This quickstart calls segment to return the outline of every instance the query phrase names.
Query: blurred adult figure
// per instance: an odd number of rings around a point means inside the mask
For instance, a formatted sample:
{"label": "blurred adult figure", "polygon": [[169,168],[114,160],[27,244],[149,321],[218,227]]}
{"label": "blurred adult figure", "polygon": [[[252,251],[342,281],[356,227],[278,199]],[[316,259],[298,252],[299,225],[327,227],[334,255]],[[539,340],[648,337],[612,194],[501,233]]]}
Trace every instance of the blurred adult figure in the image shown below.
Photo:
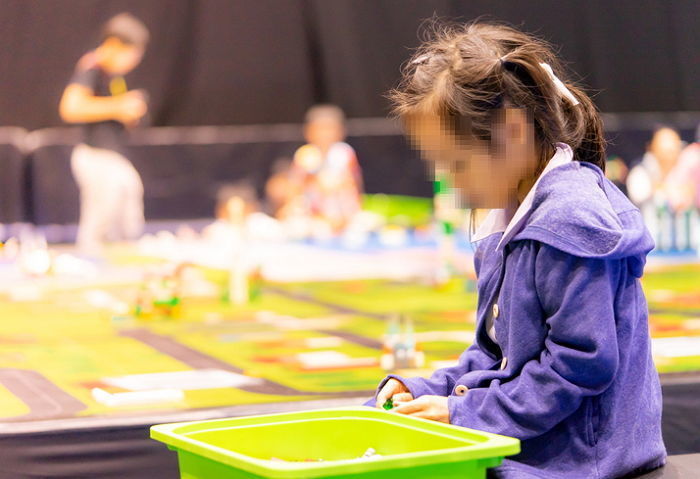
{"label": "blurred adult figure", "polygon": [[126,156],[126,130],[138,125],[148,110],[145,92],[138,90],[128,90],[124,76],[139,65],[149,40],[149,32],[145,25],[131,14],[122,13],[109,20],[103,27],[99,47],[85,54],[79,61],[73,76],[64,91],[59,108],[62,119],[67,122],[83,125],[84,135],[82,142],[74,148],[71,159],[71,167],[80,191],[80,216],[77,244],[82,251],[89,254],[99,253],[103,241],[135,238],[140,234],[144,225],[143,204],[143,186],[140,176]]}

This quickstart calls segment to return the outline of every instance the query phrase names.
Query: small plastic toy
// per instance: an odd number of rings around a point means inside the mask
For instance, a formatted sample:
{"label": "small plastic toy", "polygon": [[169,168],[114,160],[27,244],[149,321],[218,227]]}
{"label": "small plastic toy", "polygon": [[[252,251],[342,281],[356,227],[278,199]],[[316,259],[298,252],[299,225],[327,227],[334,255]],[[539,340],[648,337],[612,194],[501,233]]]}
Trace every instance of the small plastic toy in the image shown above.
{"label": "small plastic toy", "polygon": [[137,295],[134,311],[134,316],[139,319],[166,318],[178,318],[181,312],[182,296],[182,280],[183,272],[191,265],[186,263],[172,265],[167,270],[155,272],[153,271],[147,272]]}
{"label": "small plastic toy", "polygon": [[425,356],[416,343],[414,333],[413,321],[404,315],[399,314],[393,317],[389,322],[383,345],[383,352],[380,361],[380,365],[384,370],[389,371],[398,369],[417,368],[423,367],[425,362]]}

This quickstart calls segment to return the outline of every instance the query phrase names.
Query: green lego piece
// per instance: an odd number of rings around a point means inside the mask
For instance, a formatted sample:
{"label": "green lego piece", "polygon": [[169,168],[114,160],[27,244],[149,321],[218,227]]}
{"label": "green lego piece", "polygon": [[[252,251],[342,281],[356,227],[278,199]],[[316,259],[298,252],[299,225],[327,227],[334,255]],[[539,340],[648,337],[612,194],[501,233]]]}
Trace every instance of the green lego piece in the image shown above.
{"label": "green lego piece", "polygon": [[386,402],[382,405],[383,409],[388,410],[392,410],[394,406],[392,397],[386,400]]}

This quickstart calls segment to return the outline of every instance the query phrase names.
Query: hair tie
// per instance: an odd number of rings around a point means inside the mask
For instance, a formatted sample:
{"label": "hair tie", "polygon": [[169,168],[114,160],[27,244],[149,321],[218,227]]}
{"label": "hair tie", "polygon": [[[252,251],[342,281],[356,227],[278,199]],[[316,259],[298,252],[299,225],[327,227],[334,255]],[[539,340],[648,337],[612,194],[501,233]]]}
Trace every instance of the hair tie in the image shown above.
{"label": "hair tie", "polygon": [[549,64],[545,63],[538,64],[547,72],[550,78],[561,95],[568,99],[574,106],[580,103],[576,97],[573,94],[558,77],[554,74],[553,70]]}

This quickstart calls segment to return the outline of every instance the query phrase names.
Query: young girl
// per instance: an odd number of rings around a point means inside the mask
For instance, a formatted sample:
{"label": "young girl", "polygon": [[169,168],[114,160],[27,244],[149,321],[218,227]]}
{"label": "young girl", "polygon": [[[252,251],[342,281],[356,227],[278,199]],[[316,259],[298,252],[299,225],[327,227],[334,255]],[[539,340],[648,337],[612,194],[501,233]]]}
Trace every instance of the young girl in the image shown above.
{"label": "young girl", "polygon": [[380,406],[390,397],[396,402],[395,412],[520,438],[522,452],[491,473],[500,478],[613,478],[640,473],[665,464],[665,450],[661,435],[661,396],[658,376],[651,358],[646,304],[639,280],[652,242],[638,210],[604,177],[604,144],[601,122],[592,101],[578,88],[560,80],[562,71],[549,47],[538,39],[502,25],[476,23],[465,26],[443,28],[421,47],[392,98],[414,144],[423,151],[427,159],[450,171],[468,207],[492,209],[472,238],[476,244],[475,265],[478,276],[478,325],[475,343],[464,352],[456,366],[436,371],[429,379],[389,376],[381,383],[372,405]]}

